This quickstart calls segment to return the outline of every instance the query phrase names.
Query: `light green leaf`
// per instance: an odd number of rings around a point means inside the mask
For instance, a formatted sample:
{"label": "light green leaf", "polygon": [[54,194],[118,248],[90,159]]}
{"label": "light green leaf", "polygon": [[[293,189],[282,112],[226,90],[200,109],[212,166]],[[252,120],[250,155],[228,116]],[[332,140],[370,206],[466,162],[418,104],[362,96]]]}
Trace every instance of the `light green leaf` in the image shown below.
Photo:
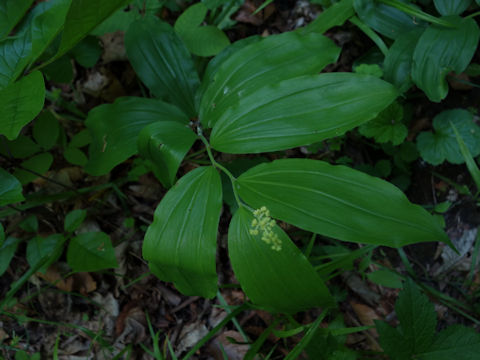
{"label": "light green leaf", "polygon": [[37,271],[39,271],[44,273],[51,264],[55,262],[59,258],[63,251],[63,244],[66,240],[62,234],[53,234],[47,237],[37,236],[29,240],[27,245],[26,256],[28,262],[31,267],[33,267],[40,261],[45,257],[48,256],[49,260]]}
{"label": "light green leaf", "polygon": [[219,64],[214,62],[213,66],[217,67],[218,71],[210,71],[210,65],[207,69],[208,76],[204,77],[202,84],[203,95],[201,100],[199,118],[204,126],[212,127],[226,111],[244,97],[250,95],[256,90],[268,84],[274,84],[286,79],[297,77],[302,75],[318,73],[328,64],[336,61],[339,54],[339,48],[329,39],[319,34],[312,33],[303,36],[294,32],[289,32],[278,35],[273,35],[243,47]]}
{"label": "light green leaf", "polygon": [[118,265],[115,256],[115,252],[109,236],[102,232],[90,232],[86,233],[83,233],[73,238],[70,242],[67,252],[67,262],[74,272],[92,272],[110,268],[116,268]]}
{"label": "light green leaf", "polygon": [[433,119],[433,127],[436,133],[428,132],[421,132],[416,139],[418,149],[422,158],[426,161],[433,165],[438,165],[446,160],[454,164],[461,164],[465,161],[462,155],[456,139],[455,133],[451,126],[452,123],[458,131],[466,146],[474,157],[480,154],[480,127],[474,123],[472,114],[466,110],[462,109],[454,109],[441,112]]}
{"label": "light green leaf", "polygon": [[89,149],[89,161],[85,168],[87,172],[93,175],[102,175],[107,173],[115,166],[137,153],[137,139],[140,132],[145,126],[158,121],[176,121],[184,124],[188,124],[188,118],[176,107],[158,100],[152,99],[132,97],[118,98],[113,104],[105,104],[97,107],[90,111],[85,124],[90,131],[93,139]]}
{"label": "light green leaf", "polygon": [[2,168],[0,168],[0,206],[3,206],[22,201],[24,200],[22,193],[22,187],[18,179],[6,171]]}
{"label": "light green leaf", "polygon": [[415,49],[413,56],[412,79],[419,88],[423,90],[430,100],[435,102],[439,102],[447,96],[448,90],[448,85],[445,79],[448,73],[453,72],[460,73],[466,69],[472,58],[477,47],[480,35],[480,30],[475,20],[470,18],[463,19],[457,16],[444,17],[447,20],[456,23],[457,27],[453,28],[442,27],[434,25],[430,25],[421,36]]}
{"label": "light green leaf", "polygon": [[58,138],[60,132],[60,128],[58,120],[55,117],[50,111],[43,111],[37,118],[34,123],[33,130],[33,137],[38,144],[43,147],[44,150],[48,150],[52,148],[55,144]]}
{"label": "light green leaf", "polygon": [[419,206],[410,203],[404,194],[396,187],[387,182],[343,166],[333,166],[321,161],[304,159],[281,159],[271,163],[258,165],[240,176],[237,180],[236,185],[239,195],[246,203],[255,208],[265,206],[269,208],[273,217],[309,231],[346,241],[398,247],[418,242],[433,241],[449,242],[448,238],[429,213]]}
{"label": "light green leaf", "polygon": [[30,60],[32,50],[31,35],[29,31],[25,33],[14,37],[8,38],[0,42],[0,91],[18,78],[19,77]]}
{"label": "light green leaf", "polygon": [[374,0],[354,0],[354,7],[360,19],[376,31],[383,35],[392,39],[396,39],[400,35],[411,30],[420,25],[418,19],[416,19],[402,11]]}
{"label": "light green leaf", "polygon": [[335,26],[340,26],[344,24],[344,22],[355,14],[355,11],[353,7],[353,0],[340,0],[319,14],[314,21],[307,25],[306,27],[297,30],[302,33],[315,32],[321,34],[325,33],[326,31]]}
{"label": "light green leaf", "polygon": [[452,15],[459,15],[469,8],[472,0],[434,0],[435,7],[440,14],[445,16]]}
{"label": "light green leaf", "polygon": [[30,7],[34,0],[2,0],[0,3],[0,39],[1,39],[8,35],[14,27],[20,20]]}
{"label": "light green leaf", "polygon": [[148,261],[151,271],[162,280],[174,283],[178,290],[187,295],[197,295],[210,298],[214,297],[217,291],[216,256],[216,246],[217,232],[222,202],[222,193],[220,177],[216,169],[212,167],[200,167],[183,176],[165,195],[156,209],[153,222],[149,227],[146,233],[143,246],[143,257]]}
{"label": "light green leaf", "polygon": [[1,247],[0,248],[0,276],[3,275],[8,268],[11,261],[14,255],[18,245],[21,241],[22,240],[11,237],[8,237],[3,243]]}
{"label": "light green leaf", "polygon": [[75,46],[78,42],[118,9],[125,5],[128,2],[124,0],[104,0],[100,1],[96,0],[74,0],[71,5],[67,14],[59,50],[55,57],[58,58]]}
{"label": "light green leaf", "polygon": [[459,325],[452,325],[438,334],[435,339],[431,347],[425,353],[417,355],[420,360],[449,360],[453,359],[458,360],[476,360],[480,351],[480,334],[474,330],[475,329]]}
{"label": "light green leaf", "polygon": [[[24,185],[32,181],[38,177],[37,173],[38,174],[42,175],[47,172],[51,165],[53,161],[53,157],[49,152],[36,155],[29,159],[20,163],[23,169],[17,168],[14,172],[14,176]],[[22,170],[27,169],[29,170]]]}
{"label": "light green leaf", "polygon": [[411,77],[411,71],[413,59],[413,54],[419,38],[424,31],[423,27],[402,34],[398,36],[389,50],[385,57],[384,64],[384,75],[385,80],[393,84],[402,92],[407,91],[413,83]]}
{"label": "light green leaf", "polygon": [[2,90],[0,90],[0,107],[2,110],[2,115],[0,118],[0,134],[5,135],[7,139],[12,140],[16,138],[23,126],[30,122],[41,110],[43,107],[45,96],[45,89],[43,77],[38,70],[24,77],[19,81],[11,84]]}
{"label": "light green leaf", "polygon": [[85,218],[87,214],[87,210],[77,209],[76,209],[71,211],[66,215],[64,223],[64,230],[67,232],[73,232],[81,225]]}
{"label": "light green leaf", "polygon": [[287,80],[275,85],[268,85],[241,98],[237,105],[232,107],[223,114],[215,125],[210,138],[212,147],[220,151],[230,153],[255,153],[282,150],[302,145],[306,145],[343,134],[347,131],[373,118],[396,98],[398,92],[391,84],[371,76],[348,73],[329,73],[313,76],[306,76]]}
{"label": "light green leaf", "polygon": [[305,257],[282,230],[276,224],[272,231],[281,240],[281,250],[273,250],[270,245],[261,239],[261,234],[255,235],[250,234],[251,225],[254,218],[251,212],[241,207],[235,214],[229,227],[228,240],[229,255],[235,275],[246,294],[255,304],[269,311],[287,313],[293,313],[319,306],[333,306],[333,300],[326,286]]}
{"label": "light green leaf", "polygon": [[402,278],[394,272],[387,270],[378,270],[367,274],[367,278],[371,281],[382,286],[393,288],[402,288]]}
{"label": "light green leaf", "polygon": [[140,155],[151,161],[154,173],[164,186],[168,188],[173,185],[177,171],[183,159],[197,138],[196,134],[187,125],[172,121],[159,121],[146,126],[140,133],[138,137],[138,147]]}
{"label": "light green leaf", "polygon": [[375,139],[375,142],[379,143],[392,142],[394,146],[401,144],[405,139],[408,133],[407,127],[402,123],[403,117],[403,107],[396,102],[394,102],[384,110],[374,119],[360,126],[359,131],[363,136]]}
{"label": "light green leaf", "polygon": [[191,56],[183,43],[170,25],[153,17],[148,17],[132,23],[125,36],[125,44],[128,57],[137,74],[142,81],[152,92],[157,97],[166,99],[176,105],[191,117],[197,116],[194,101],[194,95],[200,81]]}

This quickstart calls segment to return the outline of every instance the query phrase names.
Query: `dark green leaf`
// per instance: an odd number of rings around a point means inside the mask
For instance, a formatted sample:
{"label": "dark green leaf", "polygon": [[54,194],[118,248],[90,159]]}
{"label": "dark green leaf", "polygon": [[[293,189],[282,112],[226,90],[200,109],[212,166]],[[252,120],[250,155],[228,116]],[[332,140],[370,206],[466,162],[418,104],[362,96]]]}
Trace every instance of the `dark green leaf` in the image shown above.
{"label": "dark green leaf", "polygon": [[94,30],[89,33],[92,35],[101,36],[107,33],[112,33],[117,31],[121,31],[126,32],[133,21],[137,20],[142,17],[137,10],[131,9],[128,11],[123,10],[125,9],[120,9],[115,12],[98,26]]}
{"label": "dark green leaf", "polygon": [[8,268],[11,261],[14,255],[18,245],[21,241],[22,240],[11,237],[8,237],[3,243],[3,244],[0,248],[0,276],[3,275]]}
{"label": "dark green leaf", "polygon": [[67,252],[67,262],[74,272],[92,272],[110,268],[116,268],[118,265],[115,256],[115,252],[109,236],[102,232],[87,232],[74,237],[70,242]]}
{"label": "dark green leaf", "polygon": [[251,169],[239,177],[236,184],[240,197],[252,207],[268,206],[273,217],[292,224],[303,229],[341,240],[397,247],[424,241],[440,241],[449,242],[448,238],[431,215],[422,208],[409,202],[405,195],[396,187],[389,183],[344,166],[333,166],[321,161],[304,159],[285,159],[266,164],[261,164]]}
{"label": "dark green leaf", "polygon": [[40,236],[39,235],[28,241],[26,256],[28,262],[31,267],[33,267],[46,256],[50,259],[37,271],[39,271],[44,273],[50,265],[56,261],[59,258],[63,251],[63,247],[62,246],[66,239],[64,238],[62,234],[53,234],[45,238]]}
{"label": "dark green leaf", "polygon": [[396,86],[401,92],[407,91],[413,83],[411,77],[413,54],[419,38],[424,31],[424,29],[420,28],[402,34],[398,36],[386,55],[384,62],[384,75],[385,80],[390,82]]}
{"label": "dark green leaf", "polygon": [[0,167],[0,206],[4,206],[10,204],[25,200],[22,194],[22,187],[18,179]]}
{"label": "dark green leaf", "polygon": [[399,145],[404,141],[408,133],[407,127],[402,123],[403,117],[403,107],[396,102],[394,102],[384,110],[374,119],[364,124],[359,127],[359,132],[364,136],[375,139],[375,142],[379,143],[392,142],[393,145]]}
{"label": "dark green leaf", "polygon": [[79,132],[73,136],[68,146],[80,148],[85,146],[91,143],[92,139],[90,132],[86,129],[84,129]]}
{"label": "dark green leaf", "polygon": [[460,164],[465,162],[457,142],[454,130],[452,129],[451,124],[455,126],[472,156],[475,157],[480,154],[480,127],[474,123],[472,114],[463,108],[444,111],[436,116],[433,121],[433,127],[436,133],[428,132],[421,132],[416,139],[418,149],[422,158],[433,165],[438,165],[446,160],[454,164]]}
{"label": "dark green leaf", "polygon": [[16,80],[23,71],[25,67],[30,61],[32,49],[31,36],[30,31],[12,38],[8,38],[0,42],[0,91],[6,87],[11,83]]}
{"label": "dark green leaf", "polygon": [[42,70],[45,75],[46,75],[47,79],[59,83],[68,83],[72,82],[73,78],[73,69],[71,59],[66,54],[51,63],[45,66]]}
{"label": "dark green leaf", "polygon": [[0,134],[5,135],[8,139],[12,140],[16,138],[23,126],[30,122],[41,110],[43,107],[45,96],[45,89],[43,77],[39,71],[35,71],[17,82],[11,84],[2,90],[0,90],[0,107],[2,110],[2,115],[0,118]]}
{"label": "dark green leaf", "polygon": [[200,107],[200,120],[204,126],[212,127],[226,111],[244,97],[250,95],[256,90],[268,84],[274,84],[286,79],[297,77],[302,75],[318,73],[328,64],[336,61],[339,54],[339,48],[329,39],[319,34],[312,33],[303,36],[294,32],[289,32],[271,36],[243,47],[234,53],[220,64],[216,73],[207,69],[208,76],[204,78],[202,85],[205,90],[202,97]]}
{"label": "dark green leaf", "polygon": [[9,157],[11,156],[17,159],[23,159],[31,156],[41,151],[41,147],[34,142],[31,137],[23,135],[19,135],[15,140],[9,141],[4,141],[5,149],[1,151],[4,155]]}
{"label": "dark green leaf", "polygon": [[[2,224],[0,222],[0,247],[4,245],[3,244],[5,240],[5,234],[4,229]],[[0,174],[1,172],[1,170],[4,170],[2,169],[0,169]]]}
{"label": "dark green leaf", "polygon": [[445,98],[448,92],[448,86],[445,78],[447,74],[453,71],[457,73],[464,71],[470,62],[474,54],[477,47],[480,35],[480,30],[475,20],[470,18],[463,19],[457,16],[451,16],[444,18],[457,24],[457,28],[448,28],[435,25],[430,25],[421,36],[415,49],[413,56],[412,79],[419,88],[422,89],[431,101],[438,102]]}
{"label": "dark green leaf", "polygon": [[88,159],[84,152],[81,150],[77,148],[69,146],[64,150],[63,155],[66,160],[70,163],[74,165],[84,166],[88,163]]}
{"label": "dark green leaf", "polygon": [[19,225],[19,227],[25,231],[33,233],[36,233],[38,230],[39,225],[38,223],[38,219],[36,215],[30,215],[22,221]]}
{"label": "dark green leaf", "polygon": [[253,235],[250,233],[253,217],[252,213],[244,208],[239,208],[230,223],[228,235],[229,255],[235,274],[247,296],[256,304],[269,311],[288,313],[293,313],[313,307],[322,306],[330,306],[334,303],[327,288],[305,257],[281,229],[275,225],[271,231],[276,235],[281,242],[281,250],[272,250],[271,245],[261,240],[262,234]]}
{"label": "dark green leaf", "polygon": [[379,342],[382,348],[389,357],[393,360],[412,360],[411,348],[405,345],[405,340],[403,336],[398,329],[392,327],[387,323],[383,321],[375,321],[376,328],[379,334]]}
{"label": "dark green leaf", "polygon": [[435,7],[440,14],[445,16],[452,15],[459,15],[469,8],[472,0],[434,0]]}
{"label": "dark green leaf", "polygon": [[312,76],[307,76],[286,80],[278,84],[266,86],[241,98],[237,105],[230,108],[220,117],[211,134],[211,146],[217,150],[229,153],[255,153],[282,150],[302,145],[306,145],[343,134],[347,131],[373,118],[396,98],[398,92],[391,84],[371,76],[348,73],[329,73]]}
{"label": "dark green leaf", "polygon": [[143,257],[148,261],[151,271],[162,280],[173,282],[179,291],[187,295],[197,295],[209,298],[214,297],[217,291],[216,256],[216,246],[217,232],[222,202],[222,192],[219,173],[212,167],[200,167],[183,176],[165,195],[156,209],[153,222],[149,227],[145,236],[143,247]]}
{"label": "dark green leaf", "polygon": [[53,147],[57,140],[59,135],[60,129],[59,123],[53,114],[49,111],[43,111],[37,118],[34,123],[33,130],[33,137],[38,144],[43,147],[44,150],[48,150]]}
{"label": "dark green leaf", "polygon": [[402,288],[402,278],[394,272],[387,270],[378,270],[367,274],[367,278],[371,281],[382,286],[393,288]]}
{"label": "dark green leaf", "polygon": [[355,13],[353,6],[353,0],[342,0],[335,3],[327,9],[323,11],[318,15],[316,19],[304,28],[299,29],[298,31],[307,33],[310,32],[314,32],[322,34],[331,28],[335,26],[339,26],[343,25],[345,21],[354,15]]}
{"label": "dark green leaf", "polygon": [[53,156],[49,153],[41,153],[21,163],[22,168],[17,168],[14,172],[14,176],[24,185],[32,181],[38,177],[38,174],[41,175],[48,171],[53,161]]}
{"label": "dark green leaf", "polygon": [[92,142],[89,149],[89,161],[84,170],[93,175],[102,175],[107,173],[115,166],[137,153],[137,139],[140,132],[145,126],[158,121],[176,121],[184,124],[188,124],[188,118],[175,106],[153,99],[130,97],[118,98],[113,104],[104,104],[91,110],[85,123],[92,135]]}
{"label": "dark green leaf", "polygon": [[192,59],[185,46],[170,25],[153,17],[149,17],[132,23],[125,36],[125,44],[128,57],[137,74],[142,81],[152,92],[155,96],[166,99],[176,105],[191,117],[197,116],[194,101],[194,95],[199,83],[199,78]]}
{"label": "dark green leaf", "polygon": [[100,57],[102,53],[102,48],[99,43],[99,38],[92,36],[88,36],[82,40],[71,50],[71,54],[72,54],[77,63],[86,68],[91,68],[96,64]]}
{"label": "dark green leaf", "polygon": [[8,35],[14,27],[20,20],[30,7],[34,0],[4,0],[0,2],[0,39],[1,39]]}
{"label": "dark green leaf", "polygon": [[154,173],[164,186],[168,188],[173,185],[177,171],[184,157],[197,138],[195,134],[187,125],[172,121],[159,121],[146,126],[140,133],[138,137],[138,147],[140,155],[151,160]]}
{"label": "dark green leaf", "polygon": [[79,209],[75,209],[68,213],[65,218],[64,226],[64,230],[68,232],[73,232],[81,225],[85,218],[87,214],[86,210]]}

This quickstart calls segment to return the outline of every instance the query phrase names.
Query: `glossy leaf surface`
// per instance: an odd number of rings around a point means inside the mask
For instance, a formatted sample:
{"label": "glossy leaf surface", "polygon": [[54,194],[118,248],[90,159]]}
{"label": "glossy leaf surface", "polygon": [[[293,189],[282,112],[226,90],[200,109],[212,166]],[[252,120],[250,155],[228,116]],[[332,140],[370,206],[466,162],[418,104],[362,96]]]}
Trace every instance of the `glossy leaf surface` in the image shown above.
{"label": "glossy leaf surface", "polygon": [[389,183],[344,166],[333,166],[321,161],[304,159],[284,159],[256,166],[243,174],[238,178],[236,185],[240,196],[246,203],[255,208],[265,206],[269,208],[273,217],[292,224],[303,229],[341,240],[397,247],[418,242],[431,241],[450,241],[432,216],[422,208],[409,202],[405,195],[396,187]]}
{"label": "glossy leaf surface", "polygon": [[109,172],[115,166],[137,153],[137,139],[140,132],[144,127],[158,121],[176,121],[187,125],[189,119],[176,107],[158,100],[152,99],[132,97],[118,98],[115,103],[98,106],[89,112],[86,122],[86,127],[90,130],[93,139],[89,149],[89,161],[85,168],[91,175],[102,175]]}
{"label": "glossy leaf surface", "polygon": [[138,148],[140,155],[151,161],[154,173],[164,186],[168,188],[173,185],[177,171],[183,159],[197,138],[196,134],[187,126],[178,122],[170,121],[163,121],[153,123],[145,127],[140,133],[138,139]]}
{"label": "glossy leaf surface", "polygon": [[281,150],[309,144],[340,135],[373,118],[396,98],[398,92],[391,84],[372,76],[347,73],[330,73],[314,76],[306,76],[284,81],[278,84],[266,86],[243,97],[236,106],[232,107],[222,115],[214,127],[210,138],[212,147],[220,151],[230,153],[255,153]]}
{"label": "glossy leaf surface", "polygon": [[0,134],[5,135],[7,139],[12,140],[16,138],[23,126],[33,120],[36,115],[40,112],[43,107],[45,96],[45,89],[43,77],[38,70],[24,77],[19,81],[11,84],[2,90],[0,90],[0,107],[2,110],[2,115],[0,118]]}
{"label": "glossy leaf surface", "polygon": [[144,84],[148,87],[155,96],[170,101],[176,105],[191,117],[197,115],[194,103],[194,95],[200,81],[192,59],[186,47],[170,25],[153,17],[148,17],[132,23],[125,36],[125,44],[128,57],[135,71]]}
{"label": "glossy leaf surface", "polygon": [[34,0],[2,0],[0,3],[0,39],[1,39],[8,35],[13,28],[20,20],[30,7]]}
{"label": "glossy leaf surface", "polygon": [[333,300],[326,286],[305,257],[280,227],[276,226],[272,229],[282,242],[281,250],[277,251],[260,239],[260,235],[251,235],[249,231],[254,218],[251,212],[241,207],[232,218],[228,234],[228,246],[231,263],[236,276],[247,296],[257,305],[269,311],[287,313],[293,313],[319,306],[333,306]]}
{"label": "glossy leaf surface", "polygon": [[286,79],[297,77],[302,75],[318,73],[328,64],[336,61],[339,54],[339,48],[329,39],[319,34],[312,33],[303,36],[294,32],[288,32],[278,35],[270,36],[260,41],[246,46],[234,53],[220,64],[216,72],[206,71],[211,75],[204,78],[202,86],[206,88],[200,103],[200,120],[204,126],[212,127],[224,113],[241,99],[267,84],[274,84]]}
{"label": "glossy leaf surface", "polygon": [[209,298],[215,296],[217,289],[216,258],[216,243],[218,226],[222,201],[222,193],[220,177],[216,169],[212,167],[200,167],[183,176],[165,195],[156,209],[153,222],[149,227],[146,233],[143,246],[143,257],[149,262],[150,270],[163,281],[173,282],[179,291],[187,295],[197,295]]}
{"label": "glossy leaf surface", "polygon": [[110,268],[114,268],[118,266],[115,256],[115,252],[109,236],[102,232],[86,232],[78,235],[71,240],[67,252],[67,262],[74,272],[92,272]]}
{"label": "glossy leaf surface", "polygon": [[12,175],[5,170],[0,167],[0,185],[1,183],[0,192],[0,206],[4,206],[10,204],[25,200],[22,194],[22,187],[19,181]]}
{"label": "glossy leaf surface", "polygon": [[465,70],[473,56],[477,47],[480,34],[480,30],[474,19],[462,19],[457,16],[450,16],[445,18],[446,20],[457,23],[457,28],[448,28],[432,25],[426,29],[420,38],[414,52],[413,56],[412,79],[419,88],[422,89],[431,101],[438,102],[447,96],[448,90],[448,85],[445,78],[451,71],[459,73]]}
{"label": "glossy leaf surface", "polygon": [[435,7],[440,14],[445,16],[452,15],[459,15],[465,11],[469,7],[473,0],[434,0]]}

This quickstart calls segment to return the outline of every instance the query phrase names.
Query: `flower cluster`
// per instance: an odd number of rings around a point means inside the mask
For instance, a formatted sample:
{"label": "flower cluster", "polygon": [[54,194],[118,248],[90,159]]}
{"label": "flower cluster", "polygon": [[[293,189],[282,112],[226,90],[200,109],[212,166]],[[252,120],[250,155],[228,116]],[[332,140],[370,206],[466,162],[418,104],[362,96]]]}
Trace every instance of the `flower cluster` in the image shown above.
{"label": "flower cluster", "polygon": [[257,235],[261,234],[261,239],[268,244],[271,245],[272,250],[279,251],[282,249],[281,245],[282,243],[277,234],[274,233],[273,229],[276,224],[275,220],[270,217],[270,213],[268,209],[263,205],[261,208],[254,211],[253,214],[255,218],[252,220],[251,227],[249,231],[250,235]]}

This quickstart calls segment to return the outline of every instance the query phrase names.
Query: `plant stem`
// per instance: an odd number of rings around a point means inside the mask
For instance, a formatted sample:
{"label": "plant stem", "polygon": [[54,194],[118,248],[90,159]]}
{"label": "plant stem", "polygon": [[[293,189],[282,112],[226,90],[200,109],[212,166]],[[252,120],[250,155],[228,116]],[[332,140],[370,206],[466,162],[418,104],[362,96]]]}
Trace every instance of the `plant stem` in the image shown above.
{"label": "plant stem", "polygon": [[378,1],[384,4],[393,7],[405,13],[426,21],[432,23],[442,26],[453,28],[456,26],[450,22],[433,16],[418,9],[408,4],[406,4],[398,0],[380,0]]}
{"label": "plant stem", "polygon": [[387,47],[383,41],[378,34],[374,32],[371,28],[362,22],[358,17],[354,16],[349,19],[349,21],[355,25],[369,37],[377,46],[380,50],[384,56],[386,56],[388,52],[388,48]]}

